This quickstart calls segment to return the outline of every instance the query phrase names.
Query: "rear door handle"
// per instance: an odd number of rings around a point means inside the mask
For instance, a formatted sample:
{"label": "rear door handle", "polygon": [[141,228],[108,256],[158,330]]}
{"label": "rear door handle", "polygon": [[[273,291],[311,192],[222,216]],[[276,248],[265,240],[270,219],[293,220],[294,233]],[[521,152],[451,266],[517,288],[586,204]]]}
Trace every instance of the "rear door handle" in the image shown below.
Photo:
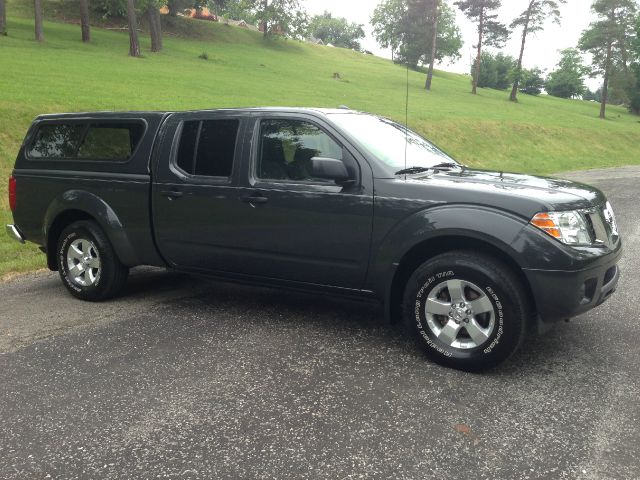
{"label": "rear door handle", "polygon": [[264,204],[268,202],[268,198],[259,195],[255,195],[253,196],[249,196],[241,198],[243,202],[248,203],[252,205],[259,204]]}
{"label": "rear door handle", "polygon": [[175,190],[166,190],[164,191],[160,191],[161,195],[168,197],[171,201],[171,199],[176,199],[181,197],[185,194],[183,192]]}

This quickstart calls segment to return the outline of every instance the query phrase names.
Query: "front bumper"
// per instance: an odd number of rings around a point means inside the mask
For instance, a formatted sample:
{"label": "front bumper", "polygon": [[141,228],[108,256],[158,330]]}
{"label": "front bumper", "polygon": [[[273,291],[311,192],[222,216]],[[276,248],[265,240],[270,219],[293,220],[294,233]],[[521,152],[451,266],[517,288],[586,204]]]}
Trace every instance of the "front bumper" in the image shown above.
{"label": "front bumper", "polygon": [[530,284],[536,303],[537,312],[542,322],[547,323],[571,318],[591,310],[606,301],[616,289],[620,275],[620,270],[617,264],[621,255],[621,248],[598,260],[597,265],[577,271],[562,271],[525,269],[524,272]]}
{"label": "front bumper", "polygon": [[6,227],[7,234],[12,238],[20,243],[24,244],[25,243],[25,239],[19,230],[16,226],[12,224],[7,224]]}

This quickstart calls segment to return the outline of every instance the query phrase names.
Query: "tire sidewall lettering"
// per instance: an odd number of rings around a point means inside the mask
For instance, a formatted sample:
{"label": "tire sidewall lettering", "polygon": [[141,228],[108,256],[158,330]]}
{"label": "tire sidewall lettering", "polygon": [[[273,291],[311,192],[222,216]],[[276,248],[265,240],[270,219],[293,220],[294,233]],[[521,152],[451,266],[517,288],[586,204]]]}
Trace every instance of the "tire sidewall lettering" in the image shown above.
{"label": "tire sidewall lettering", "polygon": [[427,332],[427,327],[423,324],[423,320],[421,312],[423,311],[423,301],[425,294],[431,291],[429,287],[439,280],[450,278],[455,276],[455,272],[451,270],[446,270],[448,271],[439,272],[434,275],[429,277],[419,290],[416,296],[414,316],[418,333],[428,346],[438,352],[438,353],[447,357],[451,357],[453,353],[446,350],[441,346],[436,344],[431,338]]}
{"label": "tire sidewall lettering", "polygon": [[497,331],[496,337],[492,340],[488,347],[483,350],[483,353],[490,354],[493,349],[499,344],[502,337],[504,333],[504,315],[503,306],[502,302],[499,297],[491,287],[487,286],[485,290],[489,297],[494,301],[494,305],[496,309],[496,313]]}

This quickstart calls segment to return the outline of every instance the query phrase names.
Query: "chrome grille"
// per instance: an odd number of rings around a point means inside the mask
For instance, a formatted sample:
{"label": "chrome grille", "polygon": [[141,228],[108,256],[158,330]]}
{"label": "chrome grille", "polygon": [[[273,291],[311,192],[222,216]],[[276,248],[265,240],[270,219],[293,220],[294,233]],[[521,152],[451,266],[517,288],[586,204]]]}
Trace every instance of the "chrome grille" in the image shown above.
{"label": "chrome grille", "polygon": [[611,206],[608,201],[605,205],[600,206],[593,210],[586,212],[586,216],[592,228],[592,232],[597,243],[612,247],[617,243],[619,235],[618,233],[616,220]]}

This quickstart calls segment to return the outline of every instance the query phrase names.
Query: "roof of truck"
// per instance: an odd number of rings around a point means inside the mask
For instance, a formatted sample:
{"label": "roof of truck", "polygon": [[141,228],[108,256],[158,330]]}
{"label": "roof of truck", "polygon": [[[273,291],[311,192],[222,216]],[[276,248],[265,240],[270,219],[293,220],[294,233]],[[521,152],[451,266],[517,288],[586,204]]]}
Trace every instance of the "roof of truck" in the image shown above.
{"label": "roof of truck", "polygon": [[304,113],[318,113],[322,114],[343,113],[349,112],[356,113],[361,113],[348,109],[347,107],[335,108],[290,107],[252,107],[250,108],[234,108],[204,109],[180,111],[107,111],[85,112],[74,112],[50,114],[45,114],[38,116],[38,119],[47,119],[88,117],[93,118],[125,117],[148,116],[162,116],[173,113],[200,112],[277,112]]}

